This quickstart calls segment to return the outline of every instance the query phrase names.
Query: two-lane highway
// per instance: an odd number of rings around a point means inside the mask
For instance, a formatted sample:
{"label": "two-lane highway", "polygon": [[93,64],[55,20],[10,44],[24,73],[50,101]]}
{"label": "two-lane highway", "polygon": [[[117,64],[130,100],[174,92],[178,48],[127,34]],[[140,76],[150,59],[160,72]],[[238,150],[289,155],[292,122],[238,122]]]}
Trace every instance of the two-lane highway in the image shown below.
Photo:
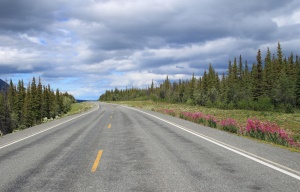
{"label": "two-lane highway", "polygon": [[169,116],[160,114],[150,111],[144,111],[116,105],[101,103],[97,103],[97,106],[87,113],[65,118],[8,135],[0,138],[0,191],[300,191],[300,154],[266,144],[261,143],[224,132],[199,125]]}

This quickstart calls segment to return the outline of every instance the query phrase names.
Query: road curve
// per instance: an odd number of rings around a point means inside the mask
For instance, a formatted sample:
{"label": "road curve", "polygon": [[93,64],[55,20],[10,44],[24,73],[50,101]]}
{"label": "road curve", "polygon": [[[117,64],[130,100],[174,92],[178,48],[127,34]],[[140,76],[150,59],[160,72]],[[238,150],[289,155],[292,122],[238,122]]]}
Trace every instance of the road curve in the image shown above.
{"label": "road curve", "polygon": [[67,117],[28,129],[4,136],[0,140],[0,191],[112,191],[294,191],[300,191],[300,154],[228,133],[189,122],[163,114],[111,104],[97,103],[95,107],[87,113]]}

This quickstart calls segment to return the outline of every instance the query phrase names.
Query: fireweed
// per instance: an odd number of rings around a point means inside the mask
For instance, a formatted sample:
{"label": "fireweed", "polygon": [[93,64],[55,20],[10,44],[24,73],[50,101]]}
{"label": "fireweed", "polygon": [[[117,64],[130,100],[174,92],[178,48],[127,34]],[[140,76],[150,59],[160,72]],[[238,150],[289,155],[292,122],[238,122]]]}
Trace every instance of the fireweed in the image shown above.
{"label": "fireweed", "polygon": [[[242,126],[238,124],[236,120],[229,118],[220,121],[212,115],[206,115],[200,112],[180,112],[179,117],[185,120],[215,128],[218,126],[221,129],[232,133],[236,133],[248,136],[277,144],[281,145],[294,147],[296,148],[300,148],[300,142],[295,142],[293,138],[288,135],[286,131],[278,126],[277,124],[269,122],[262,122],[255,118],[253,119],[249,118],[246,123],[246,126]],[[160,110],[163,112],[170,115],[175,116],[175,111],[167,109],[168,110]]]}
{"label": "fireweed", "polygon": [[210,127],[216,128],[217,126],[217,122],[218,122],[216,118],[212,115],[206,115],[200,112],[193,112],[195,113],[189,112],[181,112],[180,114],[180,118],[191,121],[197,123],[209,126]]}
{"label": "fireweed", "polygon": [[247,121],[247,124],[244,131],[244,134],[251,137],[256,138],[278,144],[286,146],[293,146],[298,147],[299,144],[295,143],[293,139],[288,135],[284,129],[280,128],[277,124],[269,122],[262,122],[257,119],[250,119],[250,117]]}
{"label": "fireweed", "polygon": [[238,125],[236,121],[234,119],[228,118],[229,119],[225,119],[219,122],[219,127],[220,125],[221,129],[232,133],[237,133],[238,131]]}
{"label": "fireweed", "polygon": [[214,116],[209,114],[209,115],[206,116],[206,121],[207,119],[208,125],[209,127],[216,128],[217,127],[217,123],[218,121]]}
{"label": "fireweed", "polygon": [[176,114],[174,110],[170,109],[166,109],[165,112],[167,114],[172,115],[170,116],[175,116]]}

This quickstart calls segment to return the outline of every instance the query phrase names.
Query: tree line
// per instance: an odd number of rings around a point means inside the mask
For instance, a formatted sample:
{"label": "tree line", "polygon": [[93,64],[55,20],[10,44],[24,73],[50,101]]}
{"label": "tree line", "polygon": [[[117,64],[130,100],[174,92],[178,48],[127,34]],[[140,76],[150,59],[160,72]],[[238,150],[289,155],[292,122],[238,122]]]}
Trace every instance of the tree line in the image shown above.
{"label": "tree line", "polygon": [[215,107],[223,109],[245,109],[254,110],[275,111],[292,112],[296,109],[300,109],[300,60],[298,55],[294,56],[292,51],[287,58],[283,53],[279,41],[278,44],[276,54],[272,53],[268,47],[264,58],[262,57],[260,48],[257,50],[256,61],[249,68],[247,60],[243,61],[242,56],[228,61],[228,70],[219,75],[210,63],[209,69],[204,71],[203,77],[197,78],[193,74],[191,79],[187,80],[170,81],[167,76],[165,80],[155,87],[152,80],[151,85],[145,89],[134,88],[122,90],[116,89],[107,91],[99,97],[99,100],[104,101],[131,100],[144,100],[151,99],[154,101],[160,101],[178,103],[186,103],[192,105],[197,105],[211,107]]}
{"label": "tree line", "polygon": [[17,129],[22,129],[36,125],[41,123],[46,120],[56,117],[68,112],[70,109],[71,104],[76,102],[75,98],[71,95],[66,92],[62,94],[57,88],[55,92],[49,85],[42,85],[40,77],[37,83],[35,77],[33,77],[32,82],[27,85],[27,88],[25,88],[23,80],[19,80],[17,85],[13,84],[12,80],[10,80],[8,89],[2,90],[0,93],[0,135],[10,133]]}

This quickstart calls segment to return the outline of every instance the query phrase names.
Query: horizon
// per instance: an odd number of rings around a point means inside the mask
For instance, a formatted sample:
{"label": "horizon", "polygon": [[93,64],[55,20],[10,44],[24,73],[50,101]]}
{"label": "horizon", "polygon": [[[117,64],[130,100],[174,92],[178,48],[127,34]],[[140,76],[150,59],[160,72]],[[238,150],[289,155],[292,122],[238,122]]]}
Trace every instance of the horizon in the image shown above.
{"label": "horizon", "polygon": [[54,88],[71,94],[78,100],[96,100],[107,90],[116,88],[137,87],[142,88],[150,85],[153,79],[154,84],[158,84],[168,76],[171,81],[190,79],[193,73],[199,78],[207,70],[210,63],[219,74],[226,72],[229,61],[242,55],[243,61],[247,60],[250,68],[255,60],[258,48],[264,57],[268,46],[272,53],[276,55],[277,43],[280,42],[284,55],[288,57],[290,53],[299,54],[300,46],[300,14],[300,2],[295,0],[281,1],[261,1],[237,2],[233,0],[198,1],[194,0],[182,1],[176,0],[159,2],[146,0],[142,1],[86,1],[82,0],[70,1],[54,0],[50,2],[44,2],[36,0],[5,0],[0,2],[0,80],[12,79],[15,84],[19,80],[24,80],[25,85],[35,77],[41,77],[42,84],[49,84]]}

